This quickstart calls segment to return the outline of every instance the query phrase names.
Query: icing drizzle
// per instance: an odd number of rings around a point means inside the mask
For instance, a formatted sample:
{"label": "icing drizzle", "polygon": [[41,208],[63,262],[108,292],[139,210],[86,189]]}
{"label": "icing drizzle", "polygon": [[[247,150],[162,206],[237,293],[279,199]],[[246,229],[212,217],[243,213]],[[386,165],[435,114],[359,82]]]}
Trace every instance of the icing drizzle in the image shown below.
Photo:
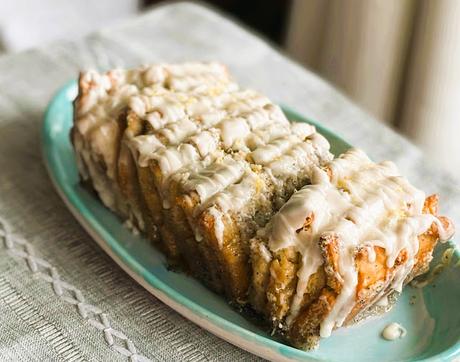
{"label": "icing drizzle", "polygon": [[[404,281],[414,265],[414,257],[418,251],[418,236],[428,230],[432,223],[437,223],[441,240],[446,240],[452,236],[453,230],[445,230],[441,222],[434,215],[422,213],[425,197],[423,192],[415,188],[404,178],[400,176],[395,165],[391,162],[373,163],[362,151],[353,149],[331,162],[328,169],[315,168],[312,185],[306,186],[294,194],[291,198],[272,219],[270,227],[269,246],[272,251],[292,246],[301,254],[302,265],[298,273],[299,278],[295,295],[292,302],[287,322],[291,322],[297,314],[310,277],[323,263],[319,245],[320,238],[330,235],[338,237],[340,242],[339,261],[339,269],[342,287],[333,307],[321,324],[320,333],[321,337],[328,337],[334,327],[340,327],[354,306],[358,276],[355,268],[354,258],[355,252],[359,246],[373,247],[378,245],[386,250],[388,267],[392,267],[401,250],[405,249],[409,256],[409,261],[399,269],[392,283],[392,288],[400,291]],[[370,258],[376,257],[371,253]]]}

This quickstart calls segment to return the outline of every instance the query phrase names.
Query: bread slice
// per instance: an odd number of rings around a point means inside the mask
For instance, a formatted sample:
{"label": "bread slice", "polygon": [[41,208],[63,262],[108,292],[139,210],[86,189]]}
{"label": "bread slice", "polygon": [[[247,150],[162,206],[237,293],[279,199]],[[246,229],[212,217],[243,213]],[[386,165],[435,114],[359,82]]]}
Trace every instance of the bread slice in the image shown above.
{"label": "bread slice", "polygon": [[318,344],[320,336],[328,337],[333,329],[353,322],[362,313],[391,291],[400,291],[403,285],[427,270],[433,250],[438,240],[447,240],[452,234],[454,228],[448,219],[437,215],[437,196],[427,197],[401,177],[395,165],[389,162],[375,164],[361,151],[353,149],[347,152],[324,167],[316,169],[311,184],[296,192],[251,243],[252,274],[250,300],[254,308],[271,322],[273,327],[286,337],[294,346],[301,348],[311,348]]}

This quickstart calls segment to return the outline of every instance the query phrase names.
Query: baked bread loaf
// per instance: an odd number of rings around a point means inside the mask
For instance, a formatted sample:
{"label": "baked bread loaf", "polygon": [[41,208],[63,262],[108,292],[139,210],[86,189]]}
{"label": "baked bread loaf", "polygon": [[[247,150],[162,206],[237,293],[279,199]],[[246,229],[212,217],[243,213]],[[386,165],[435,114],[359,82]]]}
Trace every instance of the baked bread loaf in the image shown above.
{"label": "baked bread loaf", "polygon": [[133,231],[142,233],[164,252],[170,265],[191,274],[235,304],[249,306],[292,344],[300,348],[312,348],[335,328],[351,323],[378,300],[393,291],[400,291],[403,285],[426,270],[437,241],[448,239],[454,231],[448,218],[437,216],[437,196],[428,197],[408,183],[391,162],[372,163],[362,151],[352,149],[334,160],[329,150],[329,142],[309,124],[289,122],[280,108],[264,96],[252,90],[240,89],[223,65],[215,63],[153,64],[130,70],[113,70],[103,73],[91,71],[80,74],[78,96],[74,103],[74,124],[71,134],[82,183],[95,191],[105,205],[118,214]]}
{"label": "baked bread loaf", "polygon": [[135,70],[114,70],[103,74],[88,72],[80,75],[78,97],[75,102],[75,121],[72,136],[82,180],[92,185],[106,206],[118,213],[136,230],[143,232],[165,252],[171,264],[187,270],[215,291],[225,294],[231,300],[241,304],[246,302],[250,278],[249,241],[291,195],[297,189],[309,183],[313,166],[319,166],[331,160],[328,142],[310,125],[303,123],[291,124],[280,109],[267,98],[252,90],[242,90],[231,80],[225,67],[219,64],[186,63],[178,65],[155,65]]}

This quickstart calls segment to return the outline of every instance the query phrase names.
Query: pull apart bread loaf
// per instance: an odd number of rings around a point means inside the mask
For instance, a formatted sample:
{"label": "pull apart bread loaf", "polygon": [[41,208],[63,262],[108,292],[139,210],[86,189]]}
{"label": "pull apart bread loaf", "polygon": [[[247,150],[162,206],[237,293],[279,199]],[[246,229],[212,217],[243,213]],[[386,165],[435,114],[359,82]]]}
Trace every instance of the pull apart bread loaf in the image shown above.
{"label": "pull apart bread loaf", "polygon": [[373,163],[361,150],[351,149],[325,166],[316,168],[312,176],[310,184],[297,191],[251,242],[252,278],[250,297],[253,308],[264,315],[293,345],[299,348],[313,348],[321,337],[328,337],[333,329],[356,321],[361,314],[394,291],[401,292],[403,285],[428,270],[434,248],[438,240],[448,240],[453,234],[454,229],[449,219],[437,215],[438,198],[434,195],[427,197],[400,175],[395,165],[391,162]]}
{"label": "pull apart bread loaf", "polygon": [[134,70],[113,70],[106,73],[87,72],[80,75],[78,97],[75,102],[75,120],[72,136],[82,180],[92,186],[105,205],[119,214],[136,230],[143,232],[163,250],[171,264],[184,268],[214,290],[239,303],[245,303],[250,280],[249,241],[294,192],[309,182],[313,167],[324,164],[332,159],[327,140],[315,131],[313,126],[303,123],[290,123],[279,108],[267,98],[252,90],[241,90],[231,79],[225,67],[219,64],[186,63],[178,65],[156,65]]}
{"label": "pull apart bread loaf", "polygon": [[258,312],[295,346],[309,348],[315,344],[319,335],[327,337],[332,329],[348,322],[391,290],[400,290],[403,284],[427,269],[436,241],[449,238],[453,228],[448,219],[436,216],[437,197],[426,197],[399,175],[392,163],[373,164],[361,151],[353,150],[334,160],[327,141],[313,126],[303,123],[290,123],[281,110],[267,98],[252,90],[242,90],[231,79],[226,68],[216,63],[155,64],[132,70],[112,70],[105,73],[91,71],[80,74],[78,96],[74,104],[74,125],[71,134],[82,182],[95,191],[106,206],[121,216],[134,231],[143,233],[165,253],[170,264],[191,274],[235,304],[248,305]]}

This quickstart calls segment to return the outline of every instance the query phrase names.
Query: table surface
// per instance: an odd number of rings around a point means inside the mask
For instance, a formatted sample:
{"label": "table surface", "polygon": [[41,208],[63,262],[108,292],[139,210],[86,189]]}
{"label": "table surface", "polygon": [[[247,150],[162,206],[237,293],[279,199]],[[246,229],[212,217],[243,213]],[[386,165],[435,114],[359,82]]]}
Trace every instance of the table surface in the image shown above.
{"label": "table surface", "polygon": [[440,170],[412,144],[361,110],[330,85],[293,62],[257,36],[212,10],[190,3],[174,3],[155,8],[141,16],[93,34],[79,41],[54,43],[42,48],[0,57],[0,327],[0,359],[26,361],[58,360],[63,361],[138,360],[184,361],[218,360],[222,361],[257,360],[257,358],[223,341],[190,323],[138,286],[97,246],[77,223],[53,189],[41,158],[40,133],[44,109],[55,91],[68,80],[75,78],[79,70],[87,68],[108,69],[116,66],[129,67],[152,62],[177,62],[189,60],[214,60],[226,63],[240,84],[260,90],[277,102],[287,105],[306,116],[319,121],[354,145],[362,148],[376,160],[389,159],[394,160],[412,182],[429,193],[436,192],[441,195],[442,211],[458,223],[460,216],[460,189],[458,180]]}

